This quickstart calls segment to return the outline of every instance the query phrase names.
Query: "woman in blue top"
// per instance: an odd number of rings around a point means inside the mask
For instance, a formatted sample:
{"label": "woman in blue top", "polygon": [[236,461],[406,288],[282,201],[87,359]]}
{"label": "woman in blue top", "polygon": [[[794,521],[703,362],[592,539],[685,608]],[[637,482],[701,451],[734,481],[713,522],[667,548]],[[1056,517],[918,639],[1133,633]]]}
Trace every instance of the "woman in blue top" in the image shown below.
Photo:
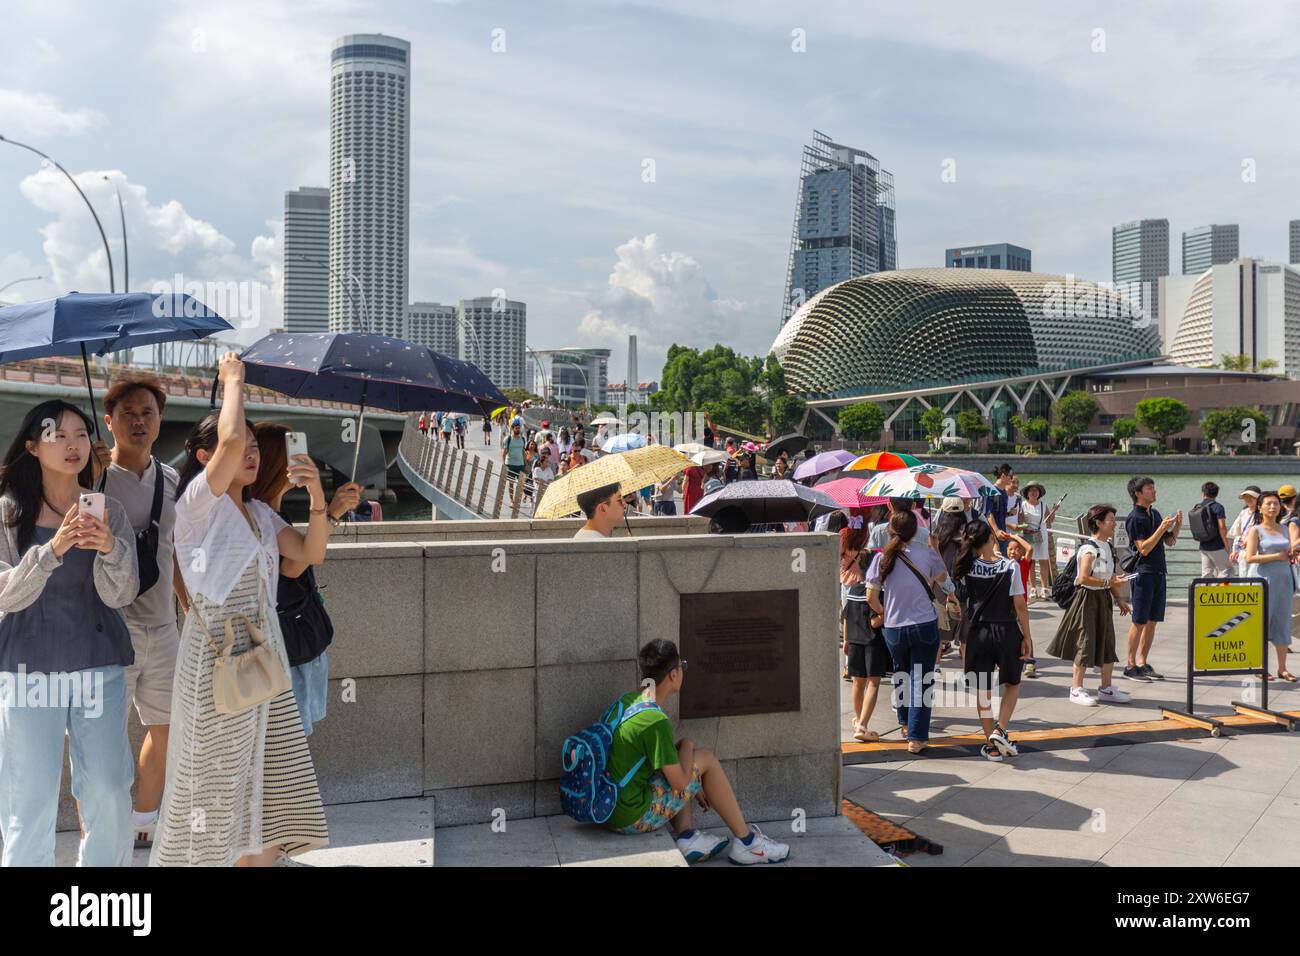
{"label": "woman in blue top", "polygon": [[139,584],[134,535],[125,511],[114,499],[105,499],[103,520],[79,511],[79,498],[91,485],[90,419],[73,405],[53,399],[28,412],[0,467],[0,826],[4,866],[53,866],[56,818],[66,734],[72,769],[72,792],[79,802],[83,827],[78,864],[88,866],[129,866],[133,840],[131,787],[135,765],[126,732],[127,701],[124,668],[135,662],[130,635],[120,610],[136,598]]}
{"label": "woman in blue top", "polygon": [[1294,586],[1291,570],[1292,548],[1288,529],[1278,522],[1283,507],[1276,491],[1263,491],[1256,500],[1254,518],[1245,535],[1245,557],[1247,576],[1267,579],[1269,612],[1266,624],[1268,641],[1275,646],[1279,678],[1295,683],[1298,678],[1286,669],[1286,659],[1291,637],[1291,609]]}

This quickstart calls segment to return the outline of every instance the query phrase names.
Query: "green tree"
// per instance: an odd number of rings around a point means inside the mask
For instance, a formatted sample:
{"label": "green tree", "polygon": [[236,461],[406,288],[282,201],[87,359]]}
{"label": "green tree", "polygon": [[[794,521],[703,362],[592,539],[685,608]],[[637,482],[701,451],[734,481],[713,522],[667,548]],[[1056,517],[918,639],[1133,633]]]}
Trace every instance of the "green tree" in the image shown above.
{"label": "green tree", "polygon": [[1117,441],[1124,441],[1133,438],[1136,434],[1138,430],[1138,424],[1135,420],[1127,418],[1122,418],[1116,420],[1113,424],[1113,434]]}
{"label": "green tree", "polygon": [[1135,407],[1136,417],[1139,424],[1159,438],[1162,446],[1166,444],[1169,436],[1185,429],[1190,417],[1190,411],[1187,405],[1180,400],[1164,397],[1154,397],[1139,401]]}
{"label": "green tree", "polygon": [[1061,449],[1066,449],[1075,436],[1069,429],[1062,425],[1052,425],[1049,432],[1051,443],[1054,447]]}
{"label": "green tree", "polygon": [[774,437],[793,431],[803,418],[806,406],[803,400],[793,395],[778,395],[771,400],[770,407],[770,418],[771,430]]}
{"label": "green tree", "polygon": [[1206,414],[1201,424],[1204,435],[1221,446],[1230,439],[1236,438],[1240,439],[1250,426],[1244,423],[1254,421],[1254,442],[1263,442],[1267,437],[1269,424],[1267,415],[1258,409],[1239,406],[1232,406],[1225,409],[1212,411]]}
{"label": "green tree", "polygon": [[501,390],[503,395],[513,404],[517,405],[525,401],[540,402],[544,400],[539,396],[519,387],[509,387]]}
{"label": "green tree", "polygon": [[[1085,391],[1073,391],[1065,394],[1053,405],[1053,412],[1060,437],[1064,436],[1060,444],[1068,445],[1080,434],[1086,431],[1098,411],[1100,406],[1094,397]],[[1052,431],[1053,443],[1057,441],[1058,433],[1055,427]]]}
{"label": "green tree", "polygon": [[783,370],[774,356],[764,358],[746,357],[719,343],[704,351],[674,344],[669,348],[661,377],[660,390],[650,397],[651,406],[661,411],[689,413],[708,411],[720,426],[728,426],[752,433],[761,433],[766,425],[775,434],[793,427],[803,415],[804,407],[801,400],[789,394]]}
{"label": "green tree", "polygon": [[939,406],[932,406],[923,413],[920,418],[921,427],[932,446],[937,445],[939,439],[943,434],[946,414]]}
{"label": "green tree", "polygon": [[990,432],[990,428],[979,412],[974,409],[965,409],[956,415],[956,422],[958,433],[962,436],[970,439],[973,443],[978,441]]}
{"label": "green tree", "polygon": [[1224,370],[1244,372],[1252,370],[1252,364],[1249,356],[1242,354],[1222,354],[1220,358],[1220,365]]}
{"label": "green tree", "polygon": [[1037,441],[1043,441],[1048,437],[1050,424],[1046,418],[1037,416],[1029,419],[1026,423],[1025,430],[1026,435],[1032,440]]}
{"label": "green tree", "polygon": [[838,415],[838,423],[843,434],[851,441],[878,441],[886,418],[886,412],[876,403],[864,402],[842,408]]}
{"label": "green tree", "polygon": [[1278,360],[1273,359],[1264,359],[1259,362],[1257,367],[1260,371],[1273,373],[1279,366]]}

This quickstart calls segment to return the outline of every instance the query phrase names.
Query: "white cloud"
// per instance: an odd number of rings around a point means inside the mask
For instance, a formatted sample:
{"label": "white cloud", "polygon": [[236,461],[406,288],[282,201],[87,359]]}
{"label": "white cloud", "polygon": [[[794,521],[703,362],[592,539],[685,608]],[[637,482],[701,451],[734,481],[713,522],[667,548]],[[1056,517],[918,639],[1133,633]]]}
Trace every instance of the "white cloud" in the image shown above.
{"label": "white cloud", "polygon": [[[705,348],[723,340],[737,346],[737,338],[744,335],[743,320],[748,310],[747,303],[718,296],[695,258],[681,252],[663,250],[658,235],[651,233],[644,238],[634,237],[616,248],[617,261],[609,277],[607,287],[584,315],[578,328],[586,344],[609,347],[617,352],[625,349],[628,335],[637,334],[639,366],[647,370],[658,367],[671,343]],[[611,359],[611,368],[620,368],[618,361]]]}
{"label": "white cloud", "polygon": [[77,135],[102,127],[107,123],[106,117],[97,111],[85,108],[65,109],[59,106],[57,100],[47,94],[4,88],[0,88],[0,115],[4,126],[0,133],[11,138],[21,140],[25,137],[40,139],[52,136]]}
{"label": "white cloud", "polygon": [[[112,252],[115,277],[120,292],[124,261],[115,188],[121,192],[127,227],[131,269],[130,290],[149,291],[161,283],[172,289],[180,276],[181,292],[194,283],[207,288],[237,283],[243,305],[228,305],[222,314],[240,330],[240,340],[251,341],[279,324],[281,315],[280,268],[282,223],[268,220],[269,236],[259,235],[251,241],[248,255],[239,254],[236,243],[213,224],[190,215],[180,201],[151,202],[146,186],[130,182],[120,170],[74,172],[73,178],[100,215]],[[50,295],[74,291],[105,291],[109,286],[107,260],[102,239],[82,200],[58,171],[48,167],[24,178],[19,191],[36,208],[54,217],[40,228],[45,265],[35,267],[49,277]],[[207,303],[222,312],[222,305]]]}

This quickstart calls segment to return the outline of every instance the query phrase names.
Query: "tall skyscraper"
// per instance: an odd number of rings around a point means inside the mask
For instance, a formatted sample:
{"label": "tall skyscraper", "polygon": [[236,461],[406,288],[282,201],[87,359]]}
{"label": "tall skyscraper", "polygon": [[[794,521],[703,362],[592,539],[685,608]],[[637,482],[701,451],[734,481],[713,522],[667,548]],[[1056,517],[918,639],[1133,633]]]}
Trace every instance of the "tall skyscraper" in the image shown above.
{"label": "tall skyscraper", "polygon": [[411,342],[422,345],[454,358],[460,357],[457,330],[457,306],[423,302],[409,304],[406,313],[406,325],[402,337]]}
{"label": "tall skyscraper", "polygon": [[331,56],[331,99],[329,261],[338,279],[329,285],[329,330],[346,331],[357,328],[344,282],[357,286],[348,276],[356,276],[369,318],[368,331],[400,337],[404,329],[407,304],[409,249],[409,42],[381,35],[346,35],[336,40]]}
{"label": "tall skyscraper", "polygon": [[629,335],[626,381],[629,391],[634,394],[639,382],[637,347],[637,335]]}
{"label": "tall skyscraper", "polygon": [[1153,322],[1157,321],[1159,302],[1159,278],[1169,274],[1169,227],[1167,219],[1145,219],[1119,224],[1112,229],[1112,278],[1116,288],[1145,313]]}
{"label": "tall skyscraper", "polygon": [[1212,266],[1228,263],[1239,257],[1239,227],[1235,224],[1212,224],[1195,228],[1182,233],[1182,274],[1187,275],[1198,275]]}
{"label": "tall skyscraper", "polygon": [[329,327],[329,189],[321,187],[302,187],[285,192],[283,264],[283,313],[285,330],[291,332],[327,332]]}
{"label": "tall skyscraper", "polygon": [[893,175],[881,168],[878,160],[865,151],[832,142],[825,134],[814,130],[812,142],[804,146],[782,313],[782,324],[806,301],[827,287],[852,277],[898,267]]}
{"label": "tall skyscraper", "polygon": [[457,331],[460,358],[472,362],[500,388],[527,388],[526,371],[526,306],[523,302],[490,296],[459,300]]}
{"label": "tall skyscraper", "polygon": [[1289,227],[1289,261],[1291,264],[1300,265],[1300,219],[1290,220]]}
{"label": "tall skyscraper", "polygon": [[1005,243],[986,245],[948,248],[945,253],[945,266],[949,268],[985,268],[1032,272],[1032,254],[1029,249]]}

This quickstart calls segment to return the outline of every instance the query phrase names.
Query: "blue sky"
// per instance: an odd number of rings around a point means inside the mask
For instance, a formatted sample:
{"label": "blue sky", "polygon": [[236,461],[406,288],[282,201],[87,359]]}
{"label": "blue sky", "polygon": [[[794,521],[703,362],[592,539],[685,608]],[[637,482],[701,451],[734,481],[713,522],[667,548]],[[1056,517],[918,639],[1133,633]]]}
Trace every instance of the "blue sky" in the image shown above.
{"label": "blue sky", "polygon": [[[1049,3],[736,2],[398,2],[247,0],[183,3],[6,0],[0,43],[0,133],[46,149],[74,174],[116,234],[114,184],[122,189],[132,236],[132,287],[182,274],[188,279],[265,283],[260,328],[241,330],[248,341],[276,324],[283,190],[327,183],[329,49],[336,35],[385,32],[413,43],[411,300],[451,301],[500,289],[528,303],[530,346],[603,345],[615,350],[610,379],[622,380],[626,334],[639,334],[641,378],[654,376],[670,343],[706,346],[720,340],[752,355],[765,352],[778,326],[801,146],[814,128],[874,153],[895,176],[901,267],[940,266],[946,245],[1007,241],[1031,247],[1036,271],[1109,279],[1111,225],[1140,216],[1169,218],[1174,270],[1180,231],[1209,222],[1239,222],[1243,253],[1285,259],[1287,220],[1300,217],[1296,104],[1300,99],[1300,4],[1096,3],[1084,11]],[[69,186],[23,151],[0,147],[0,284],[35,273],[51,278],[10,289],[8,300],[105,287],[106,275],[94,227]],[[505,53],[490,49],[495,29],[505,30]],[[946,159],[955,162],[956,182],[941,177]],[[654,182],[641,178],[645,159],[654,160]],[[800,30],[806,52],[791,49]]]}

